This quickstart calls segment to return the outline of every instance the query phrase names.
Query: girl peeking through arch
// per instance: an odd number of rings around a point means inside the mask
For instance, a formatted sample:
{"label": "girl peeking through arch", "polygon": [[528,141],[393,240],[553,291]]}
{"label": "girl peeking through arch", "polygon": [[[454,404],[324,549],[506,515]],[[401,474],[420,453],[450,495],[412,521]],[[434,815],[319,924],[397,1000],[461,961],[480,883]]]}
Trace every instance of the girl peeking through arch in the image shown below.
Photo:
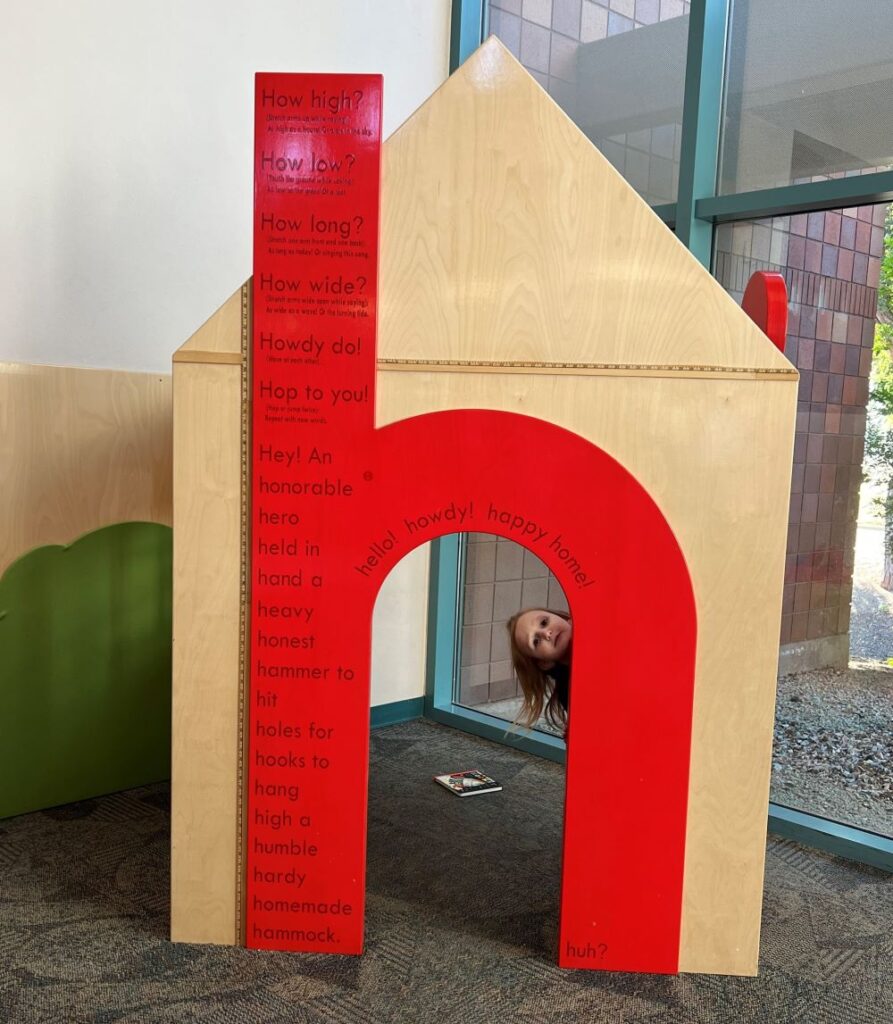
{"label": "girl peeking through arch", "polygon": [[572,622],[566,612],[537,608],[521,610],[507,621],[513,667],[520,683],[524,700],[517,723],[530,729],[544,712],[548,722],[561,730],[566,740],[568,725],[570,665],[573,636]]}

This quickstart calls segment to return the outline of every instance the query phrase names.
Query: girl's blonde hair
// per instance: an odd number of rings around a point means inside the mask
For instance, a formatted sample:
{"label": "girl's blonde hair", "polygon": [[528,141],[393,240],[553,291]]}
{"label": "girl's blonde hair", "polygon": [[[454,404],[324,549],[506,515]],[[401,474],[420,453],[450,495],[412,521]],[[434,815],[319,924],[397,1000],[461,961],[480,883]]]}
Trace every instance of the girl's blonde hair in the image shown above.
{"label": "girl's blonde hair", "polygon": [[[520,617],[528,611],[539,609],[521,609],[507,621],[512,663],[523,693],[524,701],[516,723],[530,729],[543,713],[544,708],[547,721],[557,728],[565,728],[567,724],[567,713],[557,697],[554,681],[533,657],[518,647],[515,635],[515,627]],[[569,621],[568,612],[544,608],[543,611]]]}

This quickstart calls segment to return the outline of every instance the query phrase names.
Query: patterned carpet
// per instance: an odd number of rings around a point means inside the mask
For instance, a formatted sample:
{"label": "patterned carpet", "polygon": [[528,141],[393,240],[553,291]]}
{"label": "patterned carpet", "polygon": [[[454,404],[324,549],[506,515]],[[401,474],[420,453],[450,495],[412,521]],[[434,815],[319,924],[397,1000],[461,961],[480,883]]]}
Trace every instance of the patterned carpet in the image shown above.
{"label": "patterned carpet", "polygon": [[[422,721],[377,730],[372,735],[366,952],[363,958],[281,954],[168,943],[169,792],[166,786],[149,787],[0,822],[0,1020],[17,1024],[71,1022],[101,1024],[314,1024],[484,1024],[558,1022],[597,1024],[795,1024],[879,1024],[893,1020],[893,884],[887,875],[772,838],[768,847],[761,972],[757,979],[686,975],[675,977],[560,971],[553,964],[564,769],[554,764]],[[506,784],[504,793],[470,800],[456,799],[429,780],[437,772],[478,766]]]}

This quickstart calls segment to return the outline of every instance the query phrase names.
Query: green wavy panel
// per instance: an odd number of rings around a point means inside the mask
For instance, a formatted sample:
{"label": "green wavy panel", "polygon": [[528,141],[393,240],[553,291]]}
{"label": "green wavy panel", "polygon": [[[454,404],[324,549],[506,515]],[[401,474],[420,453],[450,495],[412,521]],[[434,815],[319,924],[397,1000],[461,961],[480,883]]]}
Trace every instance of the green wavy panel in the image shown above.
{"label": "green wavy panel", "polygon": [[50,546],[35,549],[10,566],[0,583],[0,818],[169,778],[170,769],[172,530],[154,523],[119,523],[93,532],[66,547]]}

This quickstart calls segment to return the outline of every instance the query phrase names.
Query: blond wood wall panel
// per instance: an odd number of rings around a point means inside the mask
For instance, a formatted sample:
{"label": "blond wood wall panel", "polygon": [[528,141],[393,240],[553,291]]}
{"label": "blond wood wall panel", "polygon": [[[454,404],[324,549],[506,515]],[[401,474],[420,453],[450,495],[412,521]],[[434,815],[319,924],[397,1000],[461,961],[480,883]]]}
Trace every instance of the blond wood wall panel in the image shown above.
{"label": "blond wood wall panel", "polygon": [[241,326],[244,307],[242,301],[243,291],[249,287],[250,279],[242,287],[234,292],[223,304],[176,352],[173,357],[174,362],[224,363],[241,364]]}
{"label": "blond wood wall panel", "polygon": [[[472,407],[512,411],[549,420],[592,440],[631,470],[658,503],[676,533],[692,573],[699,618],[699,630],[680,970],[752,975],[757,963],[789,478],[796,382],[788,380],[665,378],[528,374],[413,373],[406,369],[378,374],[379,426],[427,411]],[[191,511],[183,507],[184,531],[176,531],[177,545],[185,545],[182,561],[175,550],[175,772],[174,865],[186,864],[174,880],[175,937],[191,941],[234,941],[236,893],[235,866],[227,857],[235,848],[238,661],[238,559],[237,464],[228,464],[228,484],[216,483]],[[212,482],[228,435],[235,460],[239,404],[236,368],[177,366],[175,373],[211,374],[230,383],[202,401],[201,412],[184,419],[220,448],[194,455],[194,470],[182,469],[193,492],[200,466]],[[206,529],[200,503],[228,493],[217,528]],[[227,606],[200,609],[201,578]],[[211,918],[209,908],[217,908],[214,928],[202,939],[194,922]],[[660,600],[643,580],[643,600]],[[200,753],[193,752],[189,735],[201,736]],[[660,652],[650,652],[642,647],[659,672]],[[187,637],[197,646],[186,659]],[[210,871],[212,853],[222,862]]]}
{"label": "blond wood wall panel", "polygon": [[81,535],[111,523],[133,520],[171,523],[171,381],[167,375],[2,363],[0,374],[0,573],[13,561],[39,545],[70,543]]}
{"label": "blond wood wall panel", "polygon": [[241,504],[241,371],[237,366],[174,363],[175,504],[174,541],[172,804],[172,936],[173,940],[233,944],[239,941],[236,906],[238,825],[237,770],[239,755],[240,508]]}
{"label": "blond wood wall panel", "polygon": [[785,359],[742,313],[713,277],[692,256],[494,36],[389,139],[383,149],[379,353],[382,358],[575,361],[790,369]]}
{"label": "blond wood wall panel", "polygon": [[[752,975],[757,966],[777,658],[796,388],[796,381],[617,378],[525,374],[405,373],[379,373],[380,424],[435,410],[481,408],[511,411],[550,420],[591,440],[625,465],[655,499],[676,534],[692,574],[698,614],[698,647],[680,970]],[[660,600],[647,579],[642,581],[642,601]],[[660,672],[660,651],[649,651],[645,637],[639,656],[651,657]]]}

